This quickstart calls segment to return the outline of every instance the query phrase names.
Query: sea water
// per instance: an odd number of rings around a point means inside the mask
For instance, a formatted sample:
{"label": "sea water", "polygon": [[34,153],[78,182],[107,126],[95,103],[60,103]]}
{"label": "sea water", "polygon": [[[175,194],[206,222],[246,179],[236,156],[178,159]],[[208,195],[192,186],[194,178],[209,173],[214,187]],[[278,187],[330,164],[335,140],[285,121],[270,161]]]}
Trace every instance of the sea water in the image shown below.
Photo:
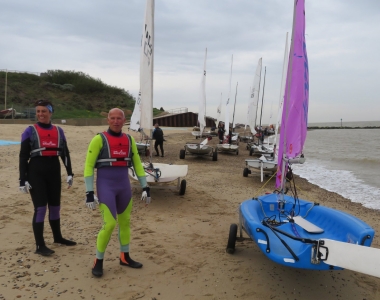
{"label": "sea water", "polygon": [[20,142],[10,141],[4,140],[0,140],[0,146],[4,146],[11,145],[20,144]]}
{"label": "sea water", "polygon": [[[323,188],[341,195],[351,201],[360,203],[369,208],[380,209],[380,129],[316,129],[308,131],[304,149],[306,161],[303,165],[293,165],[294,173]],[[380,121],[374,122],[357,122],[343,123],[342,125],[352,127],[380,126]],[[341,121],[334,123],[316,123],[308,124],[309,127],[314,126],[322,127],[326,126],[341,127]]]}

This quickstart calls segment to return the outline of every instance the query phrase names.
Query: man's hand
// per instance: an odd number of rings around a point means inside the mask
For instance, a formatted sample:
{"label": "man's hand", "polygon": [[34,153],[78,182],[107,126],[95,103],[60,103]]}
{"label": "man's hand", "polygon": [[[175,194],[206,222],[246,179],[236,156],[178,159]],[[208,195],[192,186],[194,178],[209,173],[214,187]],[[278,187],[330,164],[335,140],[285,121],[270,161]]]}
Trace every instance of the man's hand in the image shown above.
{"label": "man's hand", "polygon": [[20,180],[20,182],[19,191],[23,193],[28,194],[30,189],[32,189],[32,186],[27,182],[29,181],[24,181]]}
{"label": "man's hand", "polygon": [[144,200],[146,205],[150,204],[151,200],[150,193],[150,187],[146,186],[148,187],[143,188],[143,192],[141,198],[141,199],[143,202]]}
{"label": "man's hand", "polygon": [[95,196],[93,191],[88,191],[90,192],[86,192],[86,206],[91,209],[94,210],[96,208],[96,204],[99,204],[98,198]]}
{"label": "man's hand", "polygon": [[66,179],[68,186],[68,190],[73,184],[73,175],[68,175],[67,177],[67,181]]}

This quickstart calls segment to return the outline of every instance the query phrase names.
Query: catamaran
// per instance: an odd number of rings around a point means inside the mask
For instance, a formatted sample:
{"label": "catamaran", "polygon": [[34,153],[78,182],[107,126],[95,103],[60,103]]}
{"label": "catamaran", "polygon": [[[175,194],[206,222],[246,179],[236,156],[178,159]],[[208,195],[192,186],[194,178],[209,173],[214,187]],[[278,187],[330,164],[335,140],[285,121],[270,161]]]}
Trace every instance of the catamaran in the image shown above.
{"label": "catamaran", "polygon": [[[380,277],[380,249],[370,247],[376,232],[367,224],[361,220],[344,212],[340,211],[298,198],[295,185],[292,179],[291,165],[297,163],[304,163],[303,147],[306,138],[309,100],[309,75],[305,36],[305,0],[294,0],[294,8],[293,27],[282,117],[278,159],[278,171],[276,175],[276,191],[271,194],[267,194],[244,201],[239,205],[239,225],[235,224],[231,225],[226,251],[230,254],[234,252],[238,228],[242,237],[243,230],[258,246],[261,251],[269,258],[275,262],[290,267],[314,270],[340,270],[344,268],[378,277]],[[290,180],[293,196],[286,195],[286,177]]]}
{"label": "catamaran", "polygon": [[[153,118],[153,77],[154,55],[154,14],[155,0],[147,0],[141,45],[140,70],[140,104],[140,122],[138,131],[142,133],[144,137],[144,140],[150,140],[152,136]],[[149,161],[144,163],[143,164],[147,181],[151,188],[154,188],[156,184],[171,182],[177,180],[177,185],[176,187],[181,195],[185,194],[186,186],[186,180],[181,178],[186,177],[188,170],[188,165],[177,165],[158,163],[152,163],[152,144],[150,141]],[[129,174],[131,178],[137,181],[138,179],[133,168],[129,168]]]}

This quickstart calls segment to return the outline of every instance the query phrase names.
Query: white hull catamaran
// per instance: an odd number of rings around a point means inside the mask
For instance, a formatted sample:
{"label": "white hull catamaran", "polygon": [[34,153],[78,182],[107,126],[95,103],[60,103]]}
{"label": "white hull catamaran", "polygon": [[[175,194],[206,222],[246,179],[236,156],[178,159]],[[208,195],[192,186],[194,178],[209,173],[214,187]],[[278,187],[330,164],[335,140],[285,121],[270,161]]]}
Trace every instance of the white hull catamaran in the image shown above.
{"label": "white hull catamaran", "polygon": [[[217,161],[217,153],[211,145],[206,145],[211,137],[208,137],[199,143],[189,142],[184,146],[184,149],[180,150],[180,159],[184,159],[187,154],[201,156],[207,155],[211,156],[213,161]],[[206,49],[204,63],[202,78],[201,85],[201,92],[199,108],[198,116],[199,128],[199,136],[202,137],[204,129],[206,125],[205,117],[206,97],[205,87],[206,75],[206,67],[207,51],[207,47]]]}
{"label": "white hull catamaran", "polygon": [[[226,251],[234,254],[238,227],[241,239],[243,231],[255,242],[262,253],[274,262],[288,267],[322,271],[327,271],[347,269],[371,275],[380,278],[380,249],[370,247],[376,232],[369,225],[352,215],[309,201],[298,198],[297,193],[290,166],[295,163],[304,163],[303,148],[306,139],[309,101],[309,74],[305,35],[305,0],[294,0],[294,9],[293,28],[285,92],[284,105],[282,115],[278,162],[279,167],[276,178],[276,191],[271,194],[266,194],[243,201],[239,206],[239,224],[231,224]],[[292,195],[286,195],[286,178],[290,179]]]}
{"label": "white hull catamaran", "polygon": [[[147,0],[145,15],[145,20],[143,28],[143,34],[141,42],[140,73],[140,122],[139,131],[144,135],[145,139],[150,139],[152,136],[153,118],[153,77],[154,55],[154,14],[155,0]],[[177,180],[177,187],[180,195],[184,195],[186,188],[186,180],[180,178],[187,176],[188,166],[186,165],[172,165],[152,162],[152,151],[149,152],[149,162],[143,163],[147,181],[151,188],[155,187],[155,184],[168,183]],[[130,177],[135,180],[138,180],[133,168],[129,168],[129,173]],[[152,148],[152,143],[150,143],[150,148]]]}

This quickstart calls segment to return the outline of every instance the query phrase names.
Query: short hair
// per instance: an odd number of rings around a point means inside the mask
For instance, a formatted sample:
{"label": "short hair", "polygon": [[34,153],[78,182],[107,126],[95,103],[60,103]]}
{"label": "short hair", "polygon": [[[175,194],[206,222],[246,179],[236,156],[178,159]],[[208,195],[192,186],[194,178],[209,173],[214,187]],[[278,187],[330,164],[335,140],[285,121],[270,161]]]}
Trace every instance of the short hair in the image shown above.
{"label": "short hair", "polygon": [[113,108],[109,110],[107,118],[109,118],[109,114],[110,114],[112,110],[117,110],[121,112],[123,116],[124,119],[125,117],[124,111],[118,108]]}

